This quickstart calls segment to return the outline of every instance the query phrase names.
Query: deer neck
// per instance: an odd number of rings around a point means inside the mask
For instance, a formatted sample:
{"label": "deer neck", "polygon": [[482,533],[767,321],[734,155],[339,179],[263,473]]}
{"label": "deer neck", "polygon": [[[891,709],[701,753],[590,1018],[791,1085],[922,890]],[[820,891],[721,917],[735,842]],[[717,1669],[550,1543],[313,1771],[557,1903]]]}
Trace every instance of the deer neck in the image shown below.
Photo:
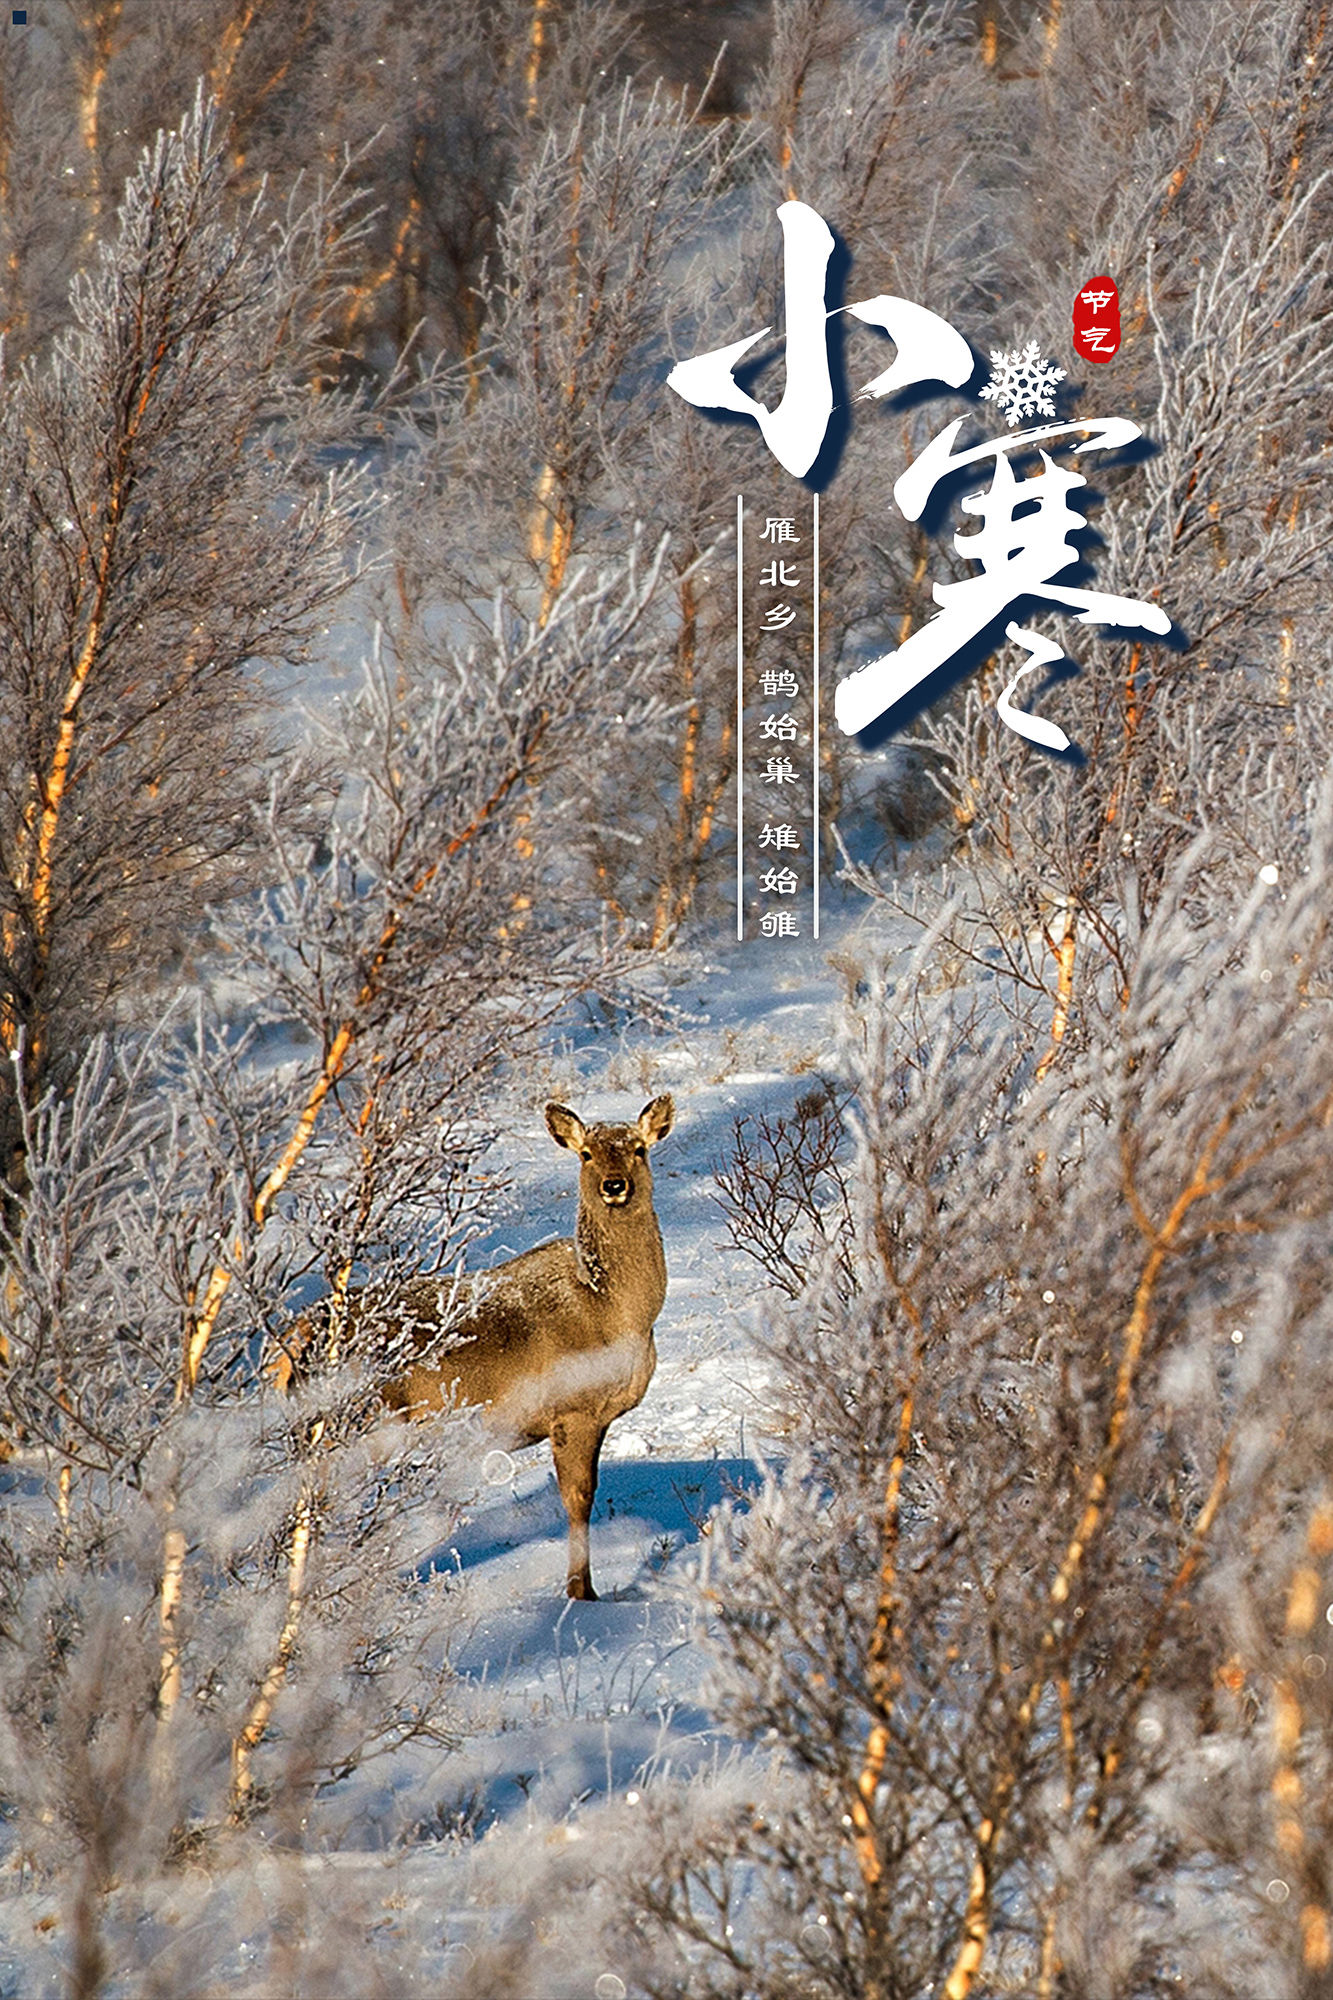
{"label": "deer neck", "polygon": [[631,1306],[643,1305],[648,1327],[659,1312],[665,1292],[666,1274],[661,1235],[650,1197],[637,1192],[623,1208],[608,1209],[600,1197],[580,1203],[574,1237],[578,1278],[602,1298]]}

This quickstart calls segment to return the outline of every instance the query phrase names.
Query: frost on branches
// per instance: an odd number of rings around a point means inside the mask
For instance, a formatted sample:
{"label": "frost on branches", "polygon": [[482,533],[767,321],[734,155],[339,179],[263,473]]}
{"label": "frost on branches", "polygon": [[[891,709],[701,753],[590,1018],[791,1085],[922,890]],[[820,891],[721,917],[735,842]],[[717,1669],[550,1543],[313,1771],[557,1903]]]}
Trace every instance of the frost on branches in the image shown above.
{"label": "frost on branches", "polygon": [[1054,389],[1066,377],[1066,371],[1043,359],[1037,342],[1033,339],[1020,350],[991,349],[992,371],[990,381],[979,391],[982,399],[995,401],[1004,412],[1010,428],[1031,415],[1055,416]]}

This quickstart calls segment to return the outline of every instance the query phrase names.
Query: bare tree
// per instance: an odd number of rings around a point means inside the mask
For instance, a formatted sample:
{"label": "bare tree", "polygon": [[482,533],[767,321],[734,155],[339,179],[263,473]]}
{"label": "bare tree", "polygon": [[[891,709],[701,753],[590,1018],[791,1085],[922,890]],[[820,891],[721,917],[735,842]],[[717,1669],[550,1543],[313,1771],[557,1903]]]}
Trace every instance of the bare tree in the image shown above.
{"label": "bare tree", "polygon": [[[366,1760],[420,1739],[447,1750],[457,1734],[448,1651],[458,1603],[445,1579],[419,1574],[474,1476],[467,1418],[407,1430],[385,1415],[378,1391],[396,1358],[338,1319],[348,1291],[454,1266],[504,1188],[482,1157],[505,1067],[580,993],[626,991],[615,952],[558,855],[567,792],[546,778],[566,764],[617,755],[617,735],[650,718],[658,642],[650,614],[658,570],[629,560],[565,590],[541,627],[497,603],[490,644],[461,655],[442,645],[370,660],[362,690],[333,707],[325,748],[345,780],[316,842],[295,838],[280,794],[266,820],[271,890],[227,923],[231,1017],[218,1020],[203,1002],[152,1037],[99,1042],[65,1088],[18,1098],[29,1185],[3,1238],[7,1398],[23,1429],[19,1476],[32,1486],[13,1526],[4,1630],[9,1711],[4,1787],[59,1879],[87,1996],[141,1950],[127,1910],[153,1903],[183,1854],[214,1857],[233,1882],[249,1867],[257,1818],[301,1849],[323,1823],[322,1800]],[[292,1403],[259,1394],[258,1335],[284,1336],[318,1273],[329,1287],[334,1341],[318,1380]],[[374,1959],[321,1919],[305,1944],[279,1925],[261,1976],[279,1980],[298,1964],[326,1991],[375,1991]],[[154,1974],[170,1992],[200,1972],[169,1953]]]}
{"label": "bare tree", "polygon": [[[780,1742],[789,1776],[738,1819],[731,1799],[694,1821],[663,1793],[658,1866],[630,1889],[628,1906],[684,1954],[690,1992],[897,1994],[988,1991],[1162,1993],[1179,1974],[1198,1993],[1314,1992],[1327,1965],[1320,1729],[1292,1655],[1309,1646],[1329,1593],[1323,1520],[1327,1406],[1317,1392],[1295,1416],[1293,1356],[1322,1379],[1325,1299],[1297,1276],[1333,1200],[1325,1155],[1333,1070],[1325,1013],[1329,815],[1325,803],[1281,891],[1259,879],[1240,895],[1200,845],[1181,865],[1142,941],[1129,998],[1064,1075],[1035,1085],[1036,1035],[1020,1037],[986,994],[867,999],[846,1045],[857,1149],[846,1238],[809,1197],[818,1245],[805,1291],[767,1316],[767,1346],[779,1363],[790,1458],[757,1505],[710,1535],[703,1587],[718,1635],[720,1712],[741,1736]],[[1248,1582],[1226,1626],[1246,1625],[1231,1667],[1217,1619],[1238,1563]],[[1256,1879],[1305,1895],[1302,1922],[1270,1920]],[[1228,1773],[1229,1807],[1210,1813],[1194,1788],[1214,1765]],[[1194,1921],[1191,1884],[1215,1894],[1206,1933]],[[645,1989],[673,1993],[678,1977],[647,1961]],[[1265,1731],[1226,1689],[1253,1692]]]}
{"label": "bare tree", "polygon": [[[953,947],[977,967],[996,967],[1049,996],[1048,1061],[1103,991],[1103,968],[1123,1001],[1140,935],[1182,851],[1202,829],[1218,829],[1242,873],[1281,857],[1309,786],[1326,764],[1321,606],[1330,548],[1323,437],[1312,417],[1308,386],[1328,372],[1330,330],[1323,161],[1328,156],[1313,80],[1328,57],[1313,16],[1284,0],[1266,9],[1208,14],[1197,36],[1123,28],[1100,44],[1101,78],[1065,182],[1048,160],[1073,62],[1108,22],[1095,7],[1065,10],[1058,56],[1027,89],[1048,107],[1014,142],[983,134],[997,149],[993,181],[1021,172],[1044,190],[1028,236],[1016,239],[1041,276],[1016,257],[1010,283],[1055,353],[1064,337],[1054,315],[1090,270],[1120,272],[1125,292],[1124,361],[1082,387],[1089,413],[1129,413],[1144,427],[1152,449],[1145,462],[1108,470],[1091,516],[1104,586],[1163,604],[1176,623],[1166,646],[1113,637],[1068,641],[1083,670],[1046,691],[1043,711],[1062,720],[1084,759],[1080,770],[1036,756],[996,719],[992,703],[1008,675],[995,658],[916,735],[959,833]],[[1138,67],[1171,115],[1145,125],[1114,119],[1110,80]],[[1092,208],[1098,233],[1078,229],[1075,265],[1060,224],[1066,192]],[[927,918],[938,906],[928,893],[915,906]]]}
{"label": "bare tree", "polygon": [[366,493],[354,465],[325,469],[319,455],[347,435],[348,410],[336,397],[312,398],[308,379],[346,244],[356,234],[347,190],[334,184],[274,216],[261,199],[233,218],[226,191],[222,128],[202,101],[177,134],[160,138],[127,188],[116,238],[71,292],[71,323],[46,360],[31,360],[3,384],[3,530],[0,534],[0,702],[6,751],[0,807],[0,1034],[7,1059],[0,1097],[7,1174],[18,1177],[12,1064],[19,1063],[28,1099],[40,1098],[47,1073],[139,978],[153,973],[196,923],[206,897],[223,899],[253,876],[255,804],[268,794],[260,661],[297,660],[349,580],[345,551]]}
{"label": "bare tree", "polygon": [[[7,1480],[0,1785],[36,1864],[57,1888],[73,1991],[89,1999],[134,1974],[148,1993],[201,1993],[214,1973],[201,1944],[260,1851],[246,1827],[262,1811],[297,1857],[323,1797],[363,1763],[417,1740],[447,1751],[460,1730],[448,1650],[458,1608],[450,1580],[417,1571],[453,1520],[466,1480],[453,1438],[396,1451],[369,1436],[364,1386],[345,1376],[317,1411],[256,1398],[239,1344],[230,1384],[198,1408],[175,1400],[182,1271],[192,1228],[213,1226],[236,1194],[237,1156],[262,1139],[271,1095],[227,1070],[226,1051],[206,1041],[169,1047],[170,1023],[158,1043],[133,1052],[94,1048],[63,1100],[51,1093],[26,1121],[30,1180],[19,1236],[5,1240],[9,1390],[28,1440]],[[374,1967],[329,1930],[309,1950],[282,1924],[262,1944],[260,1977],[281,1982],[299,1960],[327,1992],[376,1992]],[[177,1933],[149,1939],[146,1914],[180,1891]],[[319,1530],[308,1533],[295,1621],[289,1544],[302,1520]]]}
{"label": "bare tree", "polygon": [[[390,372],[410,336],[454,359],[475,354],[478,338],[477,287],[515,178],[540,149],[550,124],[563,120],[605,80],[635,74],[644,56],[639,9],[593,0],[465,0],[437,18],[386,0],[334,14],[306,0],[282,7],[265,0],[67,0],[36,37],[6,36],[0,47],[0,231],[6,328],[17,352],[43,345],[60,322],[68,271],[113,230],[115,194],[158,129],[174,125],[201,82],[228,118],[227,168],[238,198],[252,197],[266,175],[285,195],[301,174],[333,176],[349,151],[358,158],[373,212],[351,259],[352,282],[332,325],[346,367]],[[725,11],[690,64],[696,91],[729,27]],[[681,66],[681,36],[669,37],[672,67]]]}

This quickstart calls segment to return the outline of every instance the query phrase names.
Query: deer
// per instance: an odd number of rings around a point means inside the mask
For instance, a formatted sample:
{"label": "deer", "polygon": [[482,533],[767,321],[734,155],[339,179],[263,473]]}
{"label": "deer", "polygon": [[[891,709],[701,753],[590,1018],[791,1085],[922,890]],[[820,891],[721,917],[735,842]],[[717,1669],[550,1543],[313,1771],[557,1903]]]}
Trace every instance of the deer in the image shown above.
{"label": "deer", "polygon": [[[375,1323],[391,1337],[406,1334],[418,1352],[403,1371],[379,1385],[385,1407],[415,1421],[463,1405],[482,1406],[485,1431],[500,1444],[514,1449],[550,1440],[557,1480],[569,1527],[566,1596],[596,1601],[590,1567],[589,1525],[603,1440],[612,1421],[641,1403],[656,1368],[654,1325],[666,1298],[667,1274],[648,1154],[674,1127],[674,1100],[666,1094],[651,1099],[633,1124],[584,1124],[574,1111],[556,1101],[545,1105],[545,1125],[556,1143],[580,1156],[579,1202],[574,1236],[549,1242],[460,1282],[446,1277],[415,1278],[374,1310]],[[297,1372],[290,1361],[274,1373],[289,1387]],[[352,1300],[352,1323],[363,1318]],[[302,1346],[313,1329],[301,1328]]]}

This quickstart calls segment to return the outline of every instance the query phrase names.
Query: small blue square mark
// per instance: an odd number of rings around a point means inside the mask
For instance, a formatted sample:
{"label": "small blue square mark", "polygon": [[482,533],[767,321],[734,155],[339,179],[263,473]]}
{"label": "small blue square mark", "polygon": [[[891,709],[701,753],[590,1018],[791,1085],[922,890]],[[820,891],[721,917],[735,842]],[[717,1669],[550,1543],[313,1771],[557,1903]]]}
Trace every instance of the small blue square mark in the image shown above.
{"label": "small blue square mark", "polygon": [[27,25],[27,9],[14,9],[12,12],[12,25]]}

